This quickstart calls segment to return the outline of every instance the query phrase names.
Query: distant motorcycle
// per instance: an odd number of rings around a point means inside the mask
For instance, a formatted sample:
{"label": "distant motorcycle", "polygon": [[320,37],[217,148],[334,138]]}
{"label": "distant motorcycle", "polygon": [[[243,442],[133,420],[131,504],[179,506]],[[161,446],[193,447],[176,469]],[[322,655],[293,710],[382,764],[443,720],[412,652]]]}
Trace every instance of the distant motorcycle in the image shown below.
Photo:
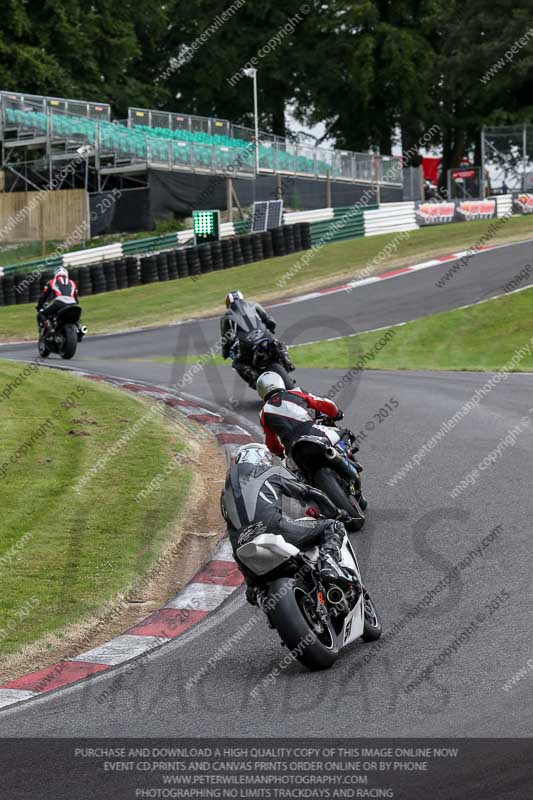
{"label": "distant motorcycle", "polygon": [[295,380],[281,363],[279,348],[275,339],[268,330],[259,328],[251,331],[245,335],[241,334],[230,352],[232,358],[239,358],[249,364],[260,373],[271,371],[275,372],[283,378],[286,388],[290,389],[296,386]]}
{"label": "distant motorcycle", "polygon": [[362,493],[360,474],[363,469],[355,457],[358,448],[355,442],[355,435],[348,429],[339,429],[336,423],[322,415],[318,415],[314,426],[323,429],[323,435],[303,435],[294,442],[291,449],[291,456],[287,461],[287,468],[297,472],[302,480],[323,491],[338,508],[347,512],[353,519],[345,525],[349,531],[358,531],[364,526],[365,520],[364,510],[367,506],[367,502]]}
{"label": "distant motorcycle", "polygon": [[[277,630],[283,642],[300,662],[312,671],[332,667],[342,648],[360,638],[366,642],[376,640],[381,636],[382,629],[381,622],[370,595],[362,583],[361,574],[354,550],[345,533],[341,550],[341,565],[355,577],[340,584],[322,585],[320,577],[320,552],[317,546],[302,551],[276,534],[261,533],[237,549],[238,559],[261,579],[261,585],[257,593],[257,603],[267,616],[270,626]],[[315,521],[307,520],[314,526]]]}
{"label": "distant motorcycle", "polygon": [[71,359],[75,355],[78,344],[87,332],[87,327],[79,324],[81,313],[81,307],[73,297],[62,296],[55,299],[54,303],[60,306],[55,313],[39,324],[39,337],[38,346],[39,354],[42,358],[46,358],[52,353],[56,353],[64,359]]}

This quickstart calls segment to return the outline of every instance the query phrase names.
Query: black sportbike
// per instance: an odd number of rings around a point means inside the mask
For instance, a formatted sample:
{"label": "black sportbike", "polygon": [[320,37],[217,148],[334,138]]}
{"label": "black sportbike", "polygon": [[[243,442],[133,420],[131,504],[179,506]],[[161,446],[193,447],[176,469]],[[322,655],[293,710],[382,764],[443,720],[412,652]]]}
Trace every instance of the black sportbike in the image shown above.
{"label": "black sportbike", "polygon": [[289,373],[283,364],[280,356],[279,345],[277,341],[268,330],[259,328],[238,336],[238,340],[231,350],[231,358],[238,358],[251,366],[260,374],[267,371],[275,372],[283,378],[286,388],[290,389],[296,387],[296,381]]}
{"label": "black sportbike", "polygon": [[352,521],[346,524],[348,531],[358,531],[363,527],[366,518],[364,512],[367,506],[367,502],[362,492],[360,474],[363,469],[355,457],[358,448],[355,442],[355,436],[349,429],[339,429],[335,422],[319,414],[314,427],[323,429],[323,435],[312,434],[300,436],[293,444],[287,466],[294,471],[294,466],[304,481],[323,491],[338,508],[348,512]]}
{"label": "black sportbike", "polygon": [[64,359],[71,359],[75,355],[78,343],[82,340],[87,331],[86,327],[79,324],[81,313],[81,307],[73,297],[56,297],[53,303],[53,313],[39,323],[39,337],[38,346],[40,357],[45,358],[52,353],[56,353]]}

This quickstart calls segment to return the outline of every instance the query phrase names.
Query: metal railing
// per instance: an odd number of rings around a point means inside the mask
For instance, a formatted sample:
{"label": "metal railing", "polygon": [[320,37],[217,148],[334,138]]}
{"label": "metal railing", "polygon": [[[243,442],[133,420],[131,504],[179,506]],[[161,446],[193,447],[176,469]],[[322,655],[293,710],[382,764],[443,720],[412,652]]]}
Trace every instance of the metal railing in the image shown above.
{"label": "metal railing", "polygon": [[[254,129],[234,124],[225,119],[172,112],[167,112],[134,107],[130,107],[128,111],[128,126],[132,128],[139,126],[165,128],[171,130],[183,130],[192,133],[204,133],[210,136],[220,135],[242,140],[247,142],[253,140],[255,136]],[[276,136],[262,131],[260,137],[267,141],[275,141],[284,142],[283,137]]]}
{"label": "metal railing", "polygon": [[[78,101],[63,101],[64,107],[49,104],[50,98],[37,97],[35,103],[29,103],[28,96],[12,94],[5,101],[2,97],[2,125],[44,135],[50,140],[65,140],[92,144],[97,158],[119,152],[133,161],[164,169],[254,177],[255,169],[255,144],[252,138],[245,140],[242,134],[248,129],[238,128],[239,136],[229,137],[226,143],[201,142],[194,139],[165,138],[150,135],[136,125],[129,127],[92,116],[91,107],[102,108],[96,104],[83,104],[87,113],[81,115],[72,111]],[[315,147],[261,134],[259,144],[259,170],[265,173],[279,173],[315,178],[327,178],[372,184],[402,185],[401,159]],[[150,112],[152,122],[161,122],[154,114],[163,114],[168,121],[167,112]],[[111,112],[108,105],[106,115]]]}
{"label": "metal railing", "polygon": [[[390,185],[402,186],[402,163],[399,157],[383,156],[324,148],[291,142],[281,137],[260,131],[259,136],[259,167],[261,171],[292,174],[324,178],[328,176],[342,180],[368,182],[377,182]],[[222,135],[242,142],[253,143],[255,136],[255,130],[234,124],[227,120],[131,107],[128,114],[128,124],[131,129],[140,126],[151,128],[163,128],[173,131],[183,130],[192,133],[202,132],[210,136]],[[217,158],[212,161],[217,169]]]}
{"label": "metal railing", "polygon": [[89,102],[85,101],[4,91],[0,91],[0,103],[3,110],[7,108],[22,108],[29,111],[47,113],[57,111],[97,120],[111,120],[111,108],[109,104]]}

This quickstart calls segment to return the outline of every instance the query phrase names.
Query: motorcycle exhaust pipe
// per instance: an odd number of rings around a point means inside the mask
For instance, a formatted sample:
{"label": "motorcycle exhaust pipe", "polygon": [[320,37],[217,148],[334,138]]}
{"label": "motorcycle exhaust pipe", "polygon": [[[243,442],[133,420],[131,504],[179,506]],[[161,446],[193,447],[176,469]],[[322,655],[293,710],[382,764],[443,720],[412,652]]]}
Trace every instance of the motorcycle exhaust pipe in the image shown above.
{"label": "motorcycle exhaust pipe", "polygon": [[325,455],[328,460],[335,463],[340,474],[349,481],[353,481],[355,484],[357,489],[361,489],[361,483],[357,469],[345,459],[341,455],[334,447],[328,446],[325,450]]}
{"label": "motorcycle exhaust pipe", "polygon": [[85,335],[86,333],[87,335],[88,330],[87,326],[83,325],[81,326],[80,327],[81,333]]}
{"label": "motorcycle exhaust pipe", "polygon": [[345,601],[345,595],[343,591],[339,587],[333,586],[328,591],[326,595],[328,602],[334,605],[342,605]]}

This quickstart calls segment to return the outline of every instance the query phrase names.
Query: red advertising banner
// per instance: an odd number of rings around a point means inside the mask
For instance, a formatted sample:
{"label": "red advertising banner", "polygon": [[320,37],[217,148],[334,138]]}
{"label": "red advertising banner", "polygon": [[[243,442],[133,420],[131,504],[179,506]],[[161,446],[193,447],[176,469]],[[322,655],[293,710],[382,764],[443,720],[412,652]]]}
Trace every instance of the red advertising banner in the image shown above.
{"label": "red advertising banner", "polygon": [[457,206],[456,211],[459,220],[467,220],[486,219],[494,217],[496,212],[496,200],[465,200],[463,201],[457,201]]}
{"label": "red advertising banner", "polygon": [[514,200],[515,211],[516,210],[520,213],[526,214],[533,213],[533,194],[519,194]]}
{"label": "red advertising banner", "polygon": [[416,211],[416,218],[417,224],[421,226],[448,223],[454,221],[456,205],[455,202],[444,202],[436,203],[426,202],[417,204]]}

